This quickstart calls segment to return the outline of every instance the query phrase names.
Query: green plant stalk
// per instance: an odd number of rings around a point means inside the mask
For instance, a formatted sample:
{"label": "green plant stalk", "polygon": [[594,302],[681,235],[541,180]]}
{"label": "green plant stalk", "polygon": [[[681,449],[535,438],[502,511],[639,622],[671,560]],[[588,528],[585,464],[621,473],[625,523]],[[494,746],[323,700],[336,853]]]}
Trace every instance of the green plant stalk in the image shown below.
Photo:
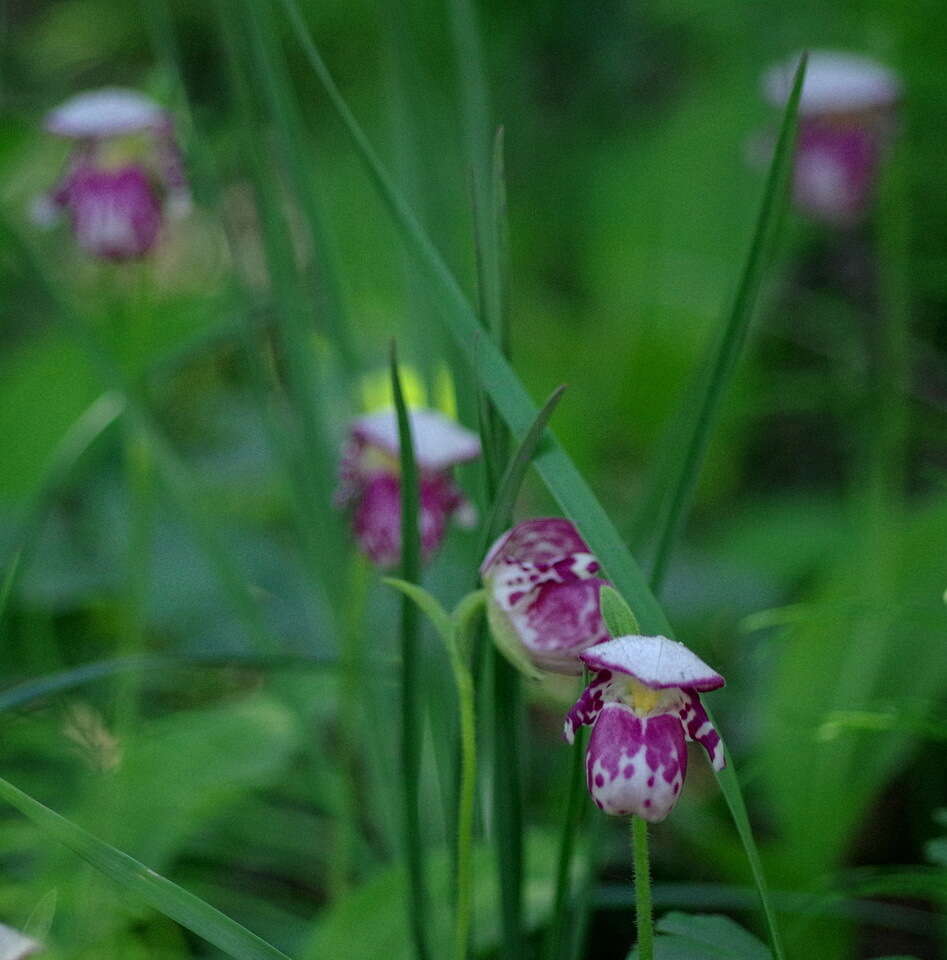
{"label": "green plant stalk", "polygon": [[[478,336],[480,323],[456,281],[390,177],[338,89],[309,33],[295,0],[282,0],[300,45],[345,126],[372,181],[398,227],[407,246],[429,273],[431,284],[438,290],[443,322],[465,353],[481,384],[507,425],[515,432],[525,431],[537,413],[528,393],[500,351],[494,345]],[[548,444],[535,461],[536,469],[568,518],[580,529],[602,564],[604,573],[631,602],[645,631],[673,636],[672,628],[657,598],[649,588],[642,571],[577,468],[551,433],[547,433]],[[776,960],[783,960],[784,952],[759,854],[749,823],[739,782],[731,765],[716,775],[748,859],[766,919]]]}
{"label": "green plant stalk", "polygon": [[522,927],[523,831],[522,796],[520,769],[523,760],[523,748],[521,734],[521,689],[519,672],[491,646],[492,662],[493,696],[492,740],[494,768],[494,786],[493,805],[500,885],[502,935],[500,956],[508,960],[520,960],[523,954]]}
{"label": "green plant stalk", "polygon": [[631,817],[633,852],[638,960],[654,960],[654,942],[649,850],[648,843],[648,822],[639,817]]}
{"label": "green plant stalk", "polygon": [[[419,812],[419,781],[421,769],[422,732],[420,718],[419,624],[417,607],[408,597],[403,597],[401,608],[401,677],[402,681],[401,738],[403,822],[410,890],[409,921],[418,960],[425,960],[429,955],[427,944],[427,902]],[[401,576],[407,583],[420,583],[421,563],[418,521],[419,499],[418,477],[410,420],[400,381],[396,348],[392,341],[390,357],[391,384],[398,423],[401,472],[400,478],[402,555]]]}
{"label": "green plant stalk", "polygon": [[574,849],[576,832],[581,819],[586,741],[586,730],[582,727],[571,748],[571,760],[566,792],[565,813],[562,820],[552,916],[545,944],[545,960],[557,960],[562,955],[566,943],[570,917],[569,898],[572,860]]}
{"label": "green plant stalk", "polygon": [[658,525],[658,538],[650,581],[652,591],[659,596],[673,548],[690,504],[726,389],[746,341],[769,253],[782,218],[796,137],[798,108],[807,61],[805,52],[797,68],[791,93],[783,117],[773,161],[770,167],[753,235],[733,303],[703,375],[704,381],[698,395],[697,408],[687,430],[684,452]]}
{"label": "green plant stalk", "polygon": [[466,960],[472,917],[474,879],[473,872],[473,836],[477,775],[475,696],[473,677],[463,651],[471,646],[465,640],[484,607],[484,593],[480,590],[462,601],[455,617],[449,652],[459,703],[461,751],[461,779],[458,804],[457,829],[457,894],[455,936],[455,955],[458,960]]}
{"label": "green plant stalk", "polygon": [[457,843],[457,899],[455,933],[455,948],[457,960],[462,960],[466,957],[471,925],[473,896],[472,853],[477,761],[476,756],[475,696],[472,676],[465,664],[455,663],[454,670],[460,708],[461,746],[461,780],[458,810]]}

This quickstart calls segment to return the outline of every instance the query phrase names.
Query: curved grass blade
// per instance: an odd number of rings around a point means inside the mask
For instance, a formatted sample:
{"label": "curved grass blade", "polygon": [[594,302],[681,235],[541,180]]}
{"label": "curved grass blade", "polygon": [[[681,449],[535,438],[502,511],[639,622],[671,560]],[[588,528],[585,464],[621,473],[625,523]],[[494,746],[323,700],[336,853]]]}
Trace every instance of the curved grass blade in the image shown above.
{"label": "curved grass blade", "polygon": [[[426,270],[438,293],[444,322],[460,348],[464,350],[482,385],[507,425],[516,433],[525,432],[537,413],[522,383],[497,347],[478,335],[479,323],[472,307],[454,277],[394,184],[338,89],[310,35],[295,0],[281,0],[306,57],[343,122],[374,185],[387,206],[407,246]],[[546,448],[535,457],[535,467],[568,518],[574,522],[602,564],[606,576],[632,606],[644,632],[673,636],[673,632],[661,605],[649,587],[637,563],[577,468],[550,432]],[[718,777],[750,864],[764,910],[777,959],[784,956],[759,857],[749,824],[740,788],[731,763]]]}
{"label": "curved grass blade", "polygon": [[128,855],[104,842],[21,791],[7,781],[0,779],[0,796],[36,824],[46,835],[68,847],[105,875],[143,900],[156,910],[185,927],[237,960],[290,960],[288,956],[207,903],[148,868]]}
{"label": "curved grass blade", "polygon": [[[418,784],[420,774],[422,737],[420,702],[420,664],[418,608],[406,594],[402,597],[401,614],[402,727],[401,746],[405,840],[410,891],[409,920],[418,960],[428,958],[426,912],[427,904],[422,845],[420,831]],[[401,521],[401,580],[415,584],[420,581],[421,557],[419,530],[419,487],[410,420],[399,376],[396,346],[392,340],[390,355],[390,376],[399,432]]]}
{"label": "curved grass blade", "polygon": [[753,235],[733,303],[703,372],[702,383],[695,399],[685,393],[689,403],[696,399],[696,408],[689,422],[674,431],[673,445],[680,445],[684,452],[672,481],[672,489],[658,523],[658,539],[650,581],[652,592],[659,594],[673,549],[692,497],[726,389],[744,346],[758,296],[767,259],[785,207],[786,185],[791,167],[798,123],[798,110],[808,55],[803,52],[796,70],[792,88],[783,117],[776,148],[769,170]]}

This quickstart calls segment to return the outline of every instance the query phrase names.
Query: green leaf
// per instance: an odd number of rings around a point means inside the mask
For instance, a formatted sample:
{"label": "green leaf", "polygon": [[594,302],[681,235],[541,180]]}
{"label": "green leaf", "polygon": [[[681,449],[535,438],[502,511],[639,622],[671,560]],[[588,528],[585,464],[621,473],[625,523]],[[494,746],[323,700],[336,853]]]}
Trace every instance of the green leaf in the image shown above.
{"label": "green leaf", "polygon": [[67,846],[101,872],[166,916],[174,920],[237,960],[290,960],[285,954],[202,900],[71,822],[32,798],[5,780],[0,779],[0,796],[35,823],[47,836]]}
{"label": "green leaf", "polygon": [[[655,941],[655,960],[771,960],[772,955],[763,943],[728,917],[720,915],[696,915],[674,912],[668,914],[657,923],[658,936]],[[627,960],[638,960],[638,950],[632,950]]]}
{"label": "green leaf", "polygon": [[627,604],[613,587],[606,585],[601,588],[600,595],[600,609],[607,628],[612,637],[638,635],[640,631],[638,622],[630,608]]}

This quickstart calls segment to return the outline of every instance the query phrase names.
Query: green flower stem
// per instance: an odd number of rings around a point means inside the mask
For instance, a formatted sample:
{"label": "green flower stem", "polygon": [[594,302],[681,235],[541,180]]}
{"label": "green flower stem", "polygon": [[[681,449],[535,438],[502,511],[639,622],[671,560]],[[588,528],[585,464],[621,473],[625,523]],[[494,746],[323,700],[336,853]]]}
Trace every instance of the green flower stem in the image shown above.
{"label": "green flower stem", "polygon": [[571,912],[568,908],[570,885],[570,869],[575,842],[575,837],[581,817],[584,761],[586,742],[584,726],[578,733],[572,747],[572,755],[566,795],[565,814],[562,822],[553,911],[545,946],[545,960],[557,960],[563,953]]}
{"label": "green flower stem", "polygon": [[[420,669],[420,628],[417,609],[409,597],[403,597],[401,614],[401,664],[402,678],[401,727],[401,763],[404,836],[410,889],[408,917],[417,960],[426,960],[430,955],[427,943],[427,901],[419,806],[419,785],[422,749]],[[415,461],[411,426],[399,376],[396,349],[392,341],[390,359],[392,389],[398,422],[401,474],[402,579],[409,583],[419,584],[421,576],[420,540],[418,526],[419,495],[417,466]]]}
{"label": "green flower stem", "polygon": [[632,828],[636,914],[638,960],[653,960],[654,954],[651,881],[650,874],[650,862],[648,846],[648,826],[646,821],[639,817],[632,817]]}
{"label": "green flower stem", "polygon": [[484,591],[477,591],[462,602],[455,616],[455,625],[448,648],[459,701],[461,745],[461,778],[457,822],[457,894],[455,936],[455,955],[458,960],[465,960],[470,933],[473,896],[473,833],[477,770],[475,708],[475,693],[472,673],[464,653],[469,646],[465,639],[478,620],[485,603]]}
{"label": "green flower stem", "polygon": [[493,793],[495,836],[498,853],[502,929],[500,956],[503,960],[521,960],[524,950],[522,930],[523,817],[520,770],[523,763],[523,747],[520,729],[522,706],[522,691],[518,672],[495,648],[491,648],[494,705],[492,736],[494,775]]}

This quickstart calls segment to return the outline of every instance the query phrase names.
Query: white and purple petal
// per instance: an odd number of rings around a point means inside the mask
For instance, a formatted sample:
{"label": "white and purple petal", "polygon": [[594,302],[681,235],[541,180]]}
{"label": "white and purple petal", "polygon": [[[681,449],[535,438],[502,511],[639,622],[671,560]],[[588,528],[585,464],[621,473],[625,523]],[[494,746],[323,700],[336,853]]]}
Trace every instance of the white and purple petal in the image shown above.
{"label": "white and purple petal", "polygon": [[680,793],[686,772],[687,756],[683,727],[677,715],[665,714],[639,718],[631,708],[620,702],[607,702],[602,708],[594,725],[586,757],[586,770],[588,787],[595,802],[605,813],[622,816],[636,815],[651,822],[661,821],[671,812]]}
{"label": "white and purple petal", "polygon": [[587,545],[571,522],[563,518],[538,518],[521,522],[498,538],[488,552],[481,566],[481,575],[485,575],[494,563],[526,563],[536,565],[550,564],[573,555],[581,555],[588,558],[586,576],[593,576],[598,569],[598,564]]}
{"label": "white and purple petal", "polygon": [[126,260],[141,257],[151,249],[157,239],[162,219],[161,205],[151,182],[140,166],[131,165],[115,170],[100,169],[88,163],[74,168],[56,193],[56,198],[68,212],[78,244],[88,252],[103,259]]}
{"label": "white and purple petal", "polygon": [[47,114],[44,123],[47,130],[55,135],[75,139],[102,139],[130,134],[148,129],[157,130],[164,129],[168,122],[168,114],[160,105],[148,97],[134,90],[119,88],[107,88],[80,93],[70,98]]}
{"label": "white and purple petal", "polygon": [[620,699],[620,692],[613,682],[613,674],[605,669],[595,674],[567,715],[564,722],[564,737],[569,744],[573,743],[577,731],[580,726],[594,724],[606,702]]}
{"label": "white and purple petal", "polygon": [[643,636],[631,635],[616,638],[599,644],[580,655],[585,664],[594,670],[609,670],[630,675],[651,689],[664,689],[676,687],[689,688],[699,691],[712,690],[724,686],[724,678],[705,663],[683,644],[661,636]]}
{"label": "white and purple petal", "polygon": [[487,589],[489,615],[494,635],[501,649],[515,662],[521,662],[523,653],[535,666],[547,671],[577,675],[583,671],[577,656],[581,651],[609,637],[600,612],[600,589],[607,582],[596,575],[601,567],[571,523],[563,518],[544,518],[520,523],[497,540],[481,566],[481,574]]}
{"label": "white and purple petal", "polygon": [[726,765],[724,746],[719,734],[710,720],[697,692],[692,689],[684,689],[685,705],[681,708],[680,717],[688,740],[698,742],[704,749],[713,768],[718,771],[722,770]]}
{"label": "white and purple petal", "polygon": [[[475,459],[481,454],[479,437],[438,411],[422,408],[409,410],[415,459],[420,470],[432,472],[444,471],[455,465]],[[351,437],[364,446],[377,448],[394,457],[399,457],[400,441],[396,412],[392,409],[386,409],[363,416],[355,421],[351,429]]]}
{"label": "white and purple petal", "polygon": [[824,123],[814,119],[803,123],[800,128],[794,168],[794,199],[802,210],[818,220],[842,226],[856,222],[869,206],[874,186],[879,155],[878,136],[865,126]]}
{"label": "white and purple petal", "polygon": [[[401,561],[401,502],[400,479],[392,474],[378,474],[363,485],[359,493],[353,516],[354,533],[360,548],[377,567],[388,568],[396,566]],[[442,542],[451,516],[467,502],[451,479],[443,473],[420,478],[419,497],[420,502],[419,529],[423,559],[427,562]]]}
{"label": "white and purple petal", "polygon": [[[810,51],[799,107],[800,115],[859,112],[892,106],[901,96],[901,83],[894,72],[873,59],[848,52],[825,50]],[[799,58],[797,54],[783,62],[773,66],[763,75],[763,92],[769,103],[782,108],[788,100]]]}
{"label": "white and purple petal", "polygon": [[578,658],[580,652],[608,637],[600,612],[600,590],[605,581],[596,578],[563,583],[543,583],[507,612],[515,630],[534,663],[542,669],[579,676],[582,671],[582,665]]}

